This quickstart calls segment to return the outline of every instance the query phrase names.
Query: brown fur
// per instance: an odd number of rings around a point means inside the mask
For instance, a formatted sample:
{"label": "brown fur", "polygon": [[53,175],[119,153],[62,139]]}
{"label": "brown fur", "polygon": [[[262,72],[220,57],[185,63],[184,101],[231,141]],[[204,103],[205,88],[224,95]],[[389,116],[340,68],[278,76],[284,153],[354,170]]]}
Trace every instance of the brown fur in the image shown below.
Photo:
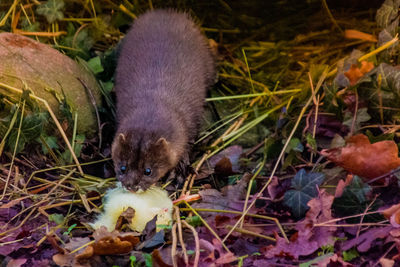
{"label": "brown fur", "polygon": [[[112,155],[117,176],[124,186],[135,191],[140,189],[145,190],[156,182],[168,172],[177,166],[178,162],[187,159],[189,148],[188,143],[194,140],[202,113],[206,89],[213,83],[215,76],[215,71],[213,59],[205,38],[201,34],[198,28],[187,14],[168,10],[156,10],[144,14],[137,19],[123,41],[116,73],[116,84],[118,129],[112,147]],[[151,175],[143,175],[146,168],[151,168]],[[122,166],[126,166],[126,171],[121,171]]]}

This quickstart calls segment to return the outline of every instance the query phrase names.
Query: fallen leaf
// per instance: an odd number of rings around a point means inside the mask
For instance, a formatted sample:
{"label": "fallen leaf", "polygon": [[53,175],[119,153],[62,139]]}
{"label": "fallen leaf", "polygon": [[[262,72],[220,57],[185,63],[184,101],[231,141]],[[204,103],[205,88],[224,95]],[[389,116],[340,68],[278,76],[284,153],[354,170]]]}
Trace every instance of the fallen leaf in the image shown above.
{"label": "fallen leaf", "polygon": [[[243,211],[244,202],[243,200],[246,193],[248,183],[252,176],[252,174],[246,173],[242,177],[235,185],[229,185],[221,189],[222,193],[215,189],[206,189],[198,192],[201,197],[203,201],[196,203],[192,204],[194,208],[217,209],[241,211]],[[211,213],[201,212],[202,215],[206,215],[215,216],[215,213]],[[255,212],[254,208],[249,212]]]}
{"label": "fallen leaf", "polygon": [[12,207],[18,204],[23,200],[31,196],[28,196],[30,195],[19,198],[13,200],[7,203],[0,206],[0,209],[7,209]]}
{"label": "fallen leaf", "polygon": [[309,209],[304,220],[297,222],[296,227],[297,232],[291,236],[289,244],[285,239],[276,235],[276,245],[274,246],[265,247],[263,250],[264,255],[268,258],[272,258],[276,257],[283,258],[290,258],[297,259],[301,256],[304,256],[312,254],[322,246],[333,245],[334,241],[334,233],[337,228],[333,226],[325,227],[314,227],[315,224],[327,221],[332,219],[331,212],[331,207],[334,197],[330,195],[323,190],[321,190],[317,198],[314,198],[308,202]]}
{"label": "fallen leaf", "polygon": [[[153,266],[162,267],[171,267],[173,266],[165,262],[166,257],[161,255],[159,250],[157,249],[156,249],[152,252]],[[168,255],[169,257],[169,259],[172,263],[172,258],[171,260],[170,255]]]}
{"label": "fallen leaf", "polygon": [[363,76],[374,68],[374,66],[372,62],[362,61],[361,64],[361,68],[359,68],[356,64],[352,64],[349,70],[343,74],[349,79],[351,87],[352,86],[355,85],[360,79]]}
{"label": "fallen leaf", "polygon": [[115,228],[117,230],[121,230],[123,225],[125,224],[129,224],[128,225],[132,223],[132,219],[133,219],[135,215],[135,211],[132,207],[128,207],[118,218]]}
{"label": "fallen leaf", "polygon": [[7,267],[19,267],[26,263],[27,259],[12,259],[7,263]]}
{"label": "fallen leaf", "polygon": [[[334,199],[333,208],[337,216],[345,216],[352,215],[364,212],[367,207],[370,203],[368,201],[367,194],[371,192],[372,188],[367,184],[362,181],[360,177],[354,175],[349,184],[344,187],[343,191],[341,196]],[[370,208],[373,208],[377,205],[373,204]],[[368,215],[365,217],[373,216],[375,215]]]}
{"label": "fallen leaf", "polygon": [[318,120],[314,120],[314,115],[313,113],[312,119],[309,120],[309,128],[306,130],[310,133],[311,133],[315,130],[315,134],[316,136],[333,138],[335,135],[346,136],[349,131],[349,128],[345,125],[339,120],[338,120],[336,116],[331,116],[322,114],[318,114],[317,119]]}
{"label": "fallen leaf", "polygon": [[350,240],[345,243],[342,249],[343,250],[348,250],[355,246],[357,246],[358,251],[361,252],[367,252],[371,247],[373,242],[379,238],[384,238],[388,237],[390,232],[393,228],[392,226],[388,226],[384,227],[381,227],[369,229],[370,230],[366,231],[357,237]]}
{"label": "fallen leaf", "polygon": [[382,211],[381,212],[384,217],[388,219],[390,219],[391,225],[397,228],[399,228],[400,226],[400,204],[396,204]]}
{"label": "fallen leaf", "polygon": [[87,246],[83,252],[75,256],[75,259],[79,261],[82,260],[86,259],[90,259],[94,254],[94,250],[93,246]]}
{"label": "fallen leaf", "polygon": [[345,189],[351,182],[353,178],[353,176],[351,175],[347,175],[345,181],[341,179],[339,181],[336,187],[335,194],[335,198],[340,198],[342,196]]}
{"label": "fallen leaf", "polygon": [[235,145],[227,148],[223,150],[216,155],[212,157],[208,160],[208,165],[212,168],[214,168],[214,172],[217,174],[228,176],[238,172],[240,168],[240,158],[243,152],[243,150],[241,146]]}
{"label": "fallen leaf", "polygon": [[328,149],[321,150],[321,154],[333,162],[350,172],[365,178],[371,179],[383,175],[400,166],[400,159],[398,156],[398,147],[394,141],[385,140],[371,144],[367,136],[359,134],[349,138],[345,147]]}
{"label": "fallen leaf", "polygon": [[311,172],[307,173],[304,169],[301,169],[295,176],[292,180],[292,189],[286,192],[284,196],[284,204],[291,208],[293,215],[298,218],[302,217],[309,208],[307,205],[311,199],[317,196],[318,194],[317,186],[321,185],[324,180],[324,174],[320,173],[315,173]]}
{"label": "fallen leaf", "polygon": [[200,239],[200,248],[204,249],[208,255],[203,261],[207,262],[208,267],[209,266],[218,266],[228,264],[233,262],[237,260],[237,258],[234,254],[230,252],[226,252],[219,241],[216,239],[212,239],[212,243],[203,239]]}
{"label": "fallen leaf", "polygon": [[395,261],[390,259],[384,258],[380,258],[379,263],[380,263],[382,267],[390,267],[394,266]]}

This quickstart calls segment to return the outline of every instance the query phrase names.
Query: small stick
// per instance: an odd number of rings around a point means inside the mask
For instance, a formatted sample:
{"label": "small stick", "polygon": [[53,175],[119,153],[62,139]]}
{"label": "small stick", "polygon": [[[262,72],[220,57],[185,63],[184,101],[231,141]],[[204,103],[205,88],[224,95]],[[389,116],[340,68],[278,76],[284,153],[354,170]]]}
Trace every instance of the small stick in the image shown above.
{"label": "small stick", "polygon": [[201,221],[203,224],[214,236],[221,244],[225,250],[229,253],[231,252],[228,247],[224,244],[224,242],[218,235],[209,225],[197,212],[189,203],[184,200],[183,199],[184,204],[197,216],[198,216]]}
{"label": "small stick", "polygon": [[[276,241],[276,239],[269,236],[264,235],[253,232],[242,228],[235,228],[234,231],[244,234],[250,235],[253,236],[258,237],[272,241]],[[229,225],[227,225],[226,228],[231,229],[233,229],[233,226]]]}
{"label": "small stick", "polygon": [[184,220],[182,222],[185,226],[191,230],[195,239],[195,257],[193,265],[195,267],[197,267],[199,263],[200,251],[200,245],[198,233],[196,232],[195,228],[188,223]]}
{"label": "small stick", "polygon": [[183,238],[182,228],[182,224],[180,216],[179,208],[176,206],[174,206],[175,212],[176,222],[178,229],[178,233],[179,241],[181,245],[184,257],[184,260],[187,267],[189,262],[186,248]]}
{"label": "small stick", "polygon": [[176,260],[177,240],[176,227],[177,229],[177,223],[173,224],[173,225],[171,233],[172,237],[172,243],[171,254],[172,262],[174,267],[178,267]]}
{"label": "small stick", "polygon": [[62,35],[67,35],[67,32],[63,31],[53,32],[30,32],[17,29],[14,31],[17,35],[18,34],[26,36],[31,36],[48,37],[58,37]]}

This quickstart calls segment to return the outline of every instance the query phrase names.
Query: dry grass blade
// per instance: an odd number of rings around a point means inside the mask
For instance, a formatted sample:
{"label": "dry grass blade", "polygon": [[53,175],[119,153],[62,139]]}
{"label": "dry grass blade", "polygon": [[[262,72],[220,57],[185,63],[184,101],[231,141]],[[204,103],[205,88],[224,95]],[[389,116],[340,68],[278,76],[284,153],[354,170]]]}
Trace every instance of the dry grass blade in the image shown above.
{"label": "dry grass blade", "polygon": [[[299,115],[295,125],[292,130],[283,148],[282,149],[280,154],[267,182],[266,183],[259,191],[256,196],[256,198],[260,197],[270,183],[275,173],[288,145],[296,130],[300,122],[308,107],[312,102],[315,96],[321,87],[323,82],[325,79],[328,73],[328,68],[326,68],[319,80],[315,90],[306,103],[302,109]],[[255,204],[257,202],[253,201],[235,224],[233,227],[223,239],[222,241],[225,242],[227,239],[232,233],[239,225],[244,218],[245,216]]]}
{"label": "dry grass blade", "polygon": [[[56,125],[56,126],[64,140],[75,162],[78,169],[82,176],[84,174],[79,162],[79,161],[63,129],[57,118],[51,108],[47,101],[41,98],[31,94],[29,94],[29,97],[38,101],[42,103],[45,107],[49,113],[53,120]],[[0,86],[4,88],[20,94],[21,96],[23,93],[23,91],[17,88],[8,85],[0,82]]]}

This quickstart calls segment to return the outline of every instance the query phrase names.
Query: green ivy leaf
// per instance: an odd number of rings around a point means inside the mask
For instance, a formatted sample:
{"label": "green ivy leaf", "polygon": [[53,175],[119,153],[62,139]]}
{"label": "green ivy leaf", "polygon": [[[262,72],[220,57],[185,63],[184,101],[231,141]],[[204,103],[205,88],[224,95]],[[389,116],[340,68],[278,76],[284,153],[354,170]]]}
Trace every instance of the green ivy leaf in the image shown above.
{"label": "green ivy leaf", "polygon": [[92,58],[87,62],[90,69],[94,74],[98,74],[104,71],[104,69],[102,65],[101,60],[99,56]]}
{"label": "green ivy leaf", "polygon": [[[354,128],[355,132],[356,131],[361,128],[361,124],[370,120],[371,118],[372,117],[368,114],[368,110],[365,106],[365,108],[361,108],[357,110],[357,114],[355,123]],[[344,118],[343,125],[345,125],[351,128],[353,124],[354,115],[350,112],[346,112]]]}
{"label": "green ivy leaf", "polygon": [[57,138],[54,136],[45,136],[44,139],[45,143],[46,141],[47,146],[45,145],[42,142],[42,150],[44,154],[48,154],[49,151],[48,150],[47,145],[49,148],[54,149],[58,149],[59,147],[57,143]]}
{"label": "green ivy leaf", "polygon": [[145,258],[145,266],[148,267],[152,267],[153,265],[152,255],[147,253],[143,253],[143,257]]}
{"label": "green ivy leaf", "polygon": [[287,153],[288,153],[293,150],[294,151],[299,152],[303,152],[304,148],[304,147],[301,142],[300,139],[296,138],[292,138],[289,143],[285,151]]}
{"label": "green ivy leaf", "polygon": [[64,216],[61,214],[54,213],[54,214],[49,215],[49,221],[53,221],[54,222],[58,225],[59,225],[63,224],[64,220]]}
{"label": "green ivy leaf", "polygon": [[[332,207],[339,216],[344,216],[351,215],[359,213],[363,213],[368,205],[368,202],[366,196],[371,190],[371,187],[367,184],[363,183],[360,177],[354,176],[350,184],[346,186],[341,197],[335,199],[333,203]],[[376,206],[378,204],[376,200]],[[370,208],[373,209],[373,207]]]}
{"label": "green ivy leaf", "polygon": [[323,173],[308,173],[302,168],[295,176],[292,181],[292,185],[293,189],[286,192],[284,196],[284,204],[291,208],[293,215],[298,218],[302,217],[309,208],[307,204],[312,198],[317,197],[318,193],[317,186],[321,185],[324,180],[325,176]]}
{"label": "green ivy leaf", "polygon": [[62,10],[64,7],[64,1],[62,0],[48,0],[48,1],[40,5],[36,10],[37,14],[45,16],[47,20],[49,23],[53,23],[57,20],[62,20],[64,17]]}
{"label": "green ivy leaf", "polygon": [[376,16],[376,20],[379,28],[381,28],[385,29],[393,36],[395,35],[396,31],[396,29],[399,24],[398,10],[400,5],[400,1],[398,0],[386,0],[382,5],[377,11]]}
{"label": "green ivy leaf", "polygon": [[[38,113],[32,114],[26,116],[23,120],[17,148],[17,153],[21,152],[24,148],[26,144],[34,140],[39,137],[43,130],[44,124],[48,121],[48,117],[46,113]],[[15,146],[17,140],[19,128],[19,123],[20,117],[17,120],[18,123],[15,124],[11,133],[7,141],[7,145],[13,150]]]}
{"label": "green ivy leaf", "polygon": [[348,262],[360,256],[358,252],[355,248],[352,248],[352,249],[345,251],[343,251],[343,260],[347,262]]}
{"label": "green ivy leaf", "polygon": [[[79,157],[85,140],[85,135],[78,135],[80,134],[76,135],[74,146],[74,152],[77,157]],[[62,158],[67,162],[71,162],[71,155],[70,150],[65,150],[63,154],[62,153]]]}
{"label": "green ivy leaf", "polygon": [[316,151],[317,149],[317,144],[315,138],[313,138],[313,136],[309,133],[308,132],[306,136],[307,144],[310,145],[312,149]]}

